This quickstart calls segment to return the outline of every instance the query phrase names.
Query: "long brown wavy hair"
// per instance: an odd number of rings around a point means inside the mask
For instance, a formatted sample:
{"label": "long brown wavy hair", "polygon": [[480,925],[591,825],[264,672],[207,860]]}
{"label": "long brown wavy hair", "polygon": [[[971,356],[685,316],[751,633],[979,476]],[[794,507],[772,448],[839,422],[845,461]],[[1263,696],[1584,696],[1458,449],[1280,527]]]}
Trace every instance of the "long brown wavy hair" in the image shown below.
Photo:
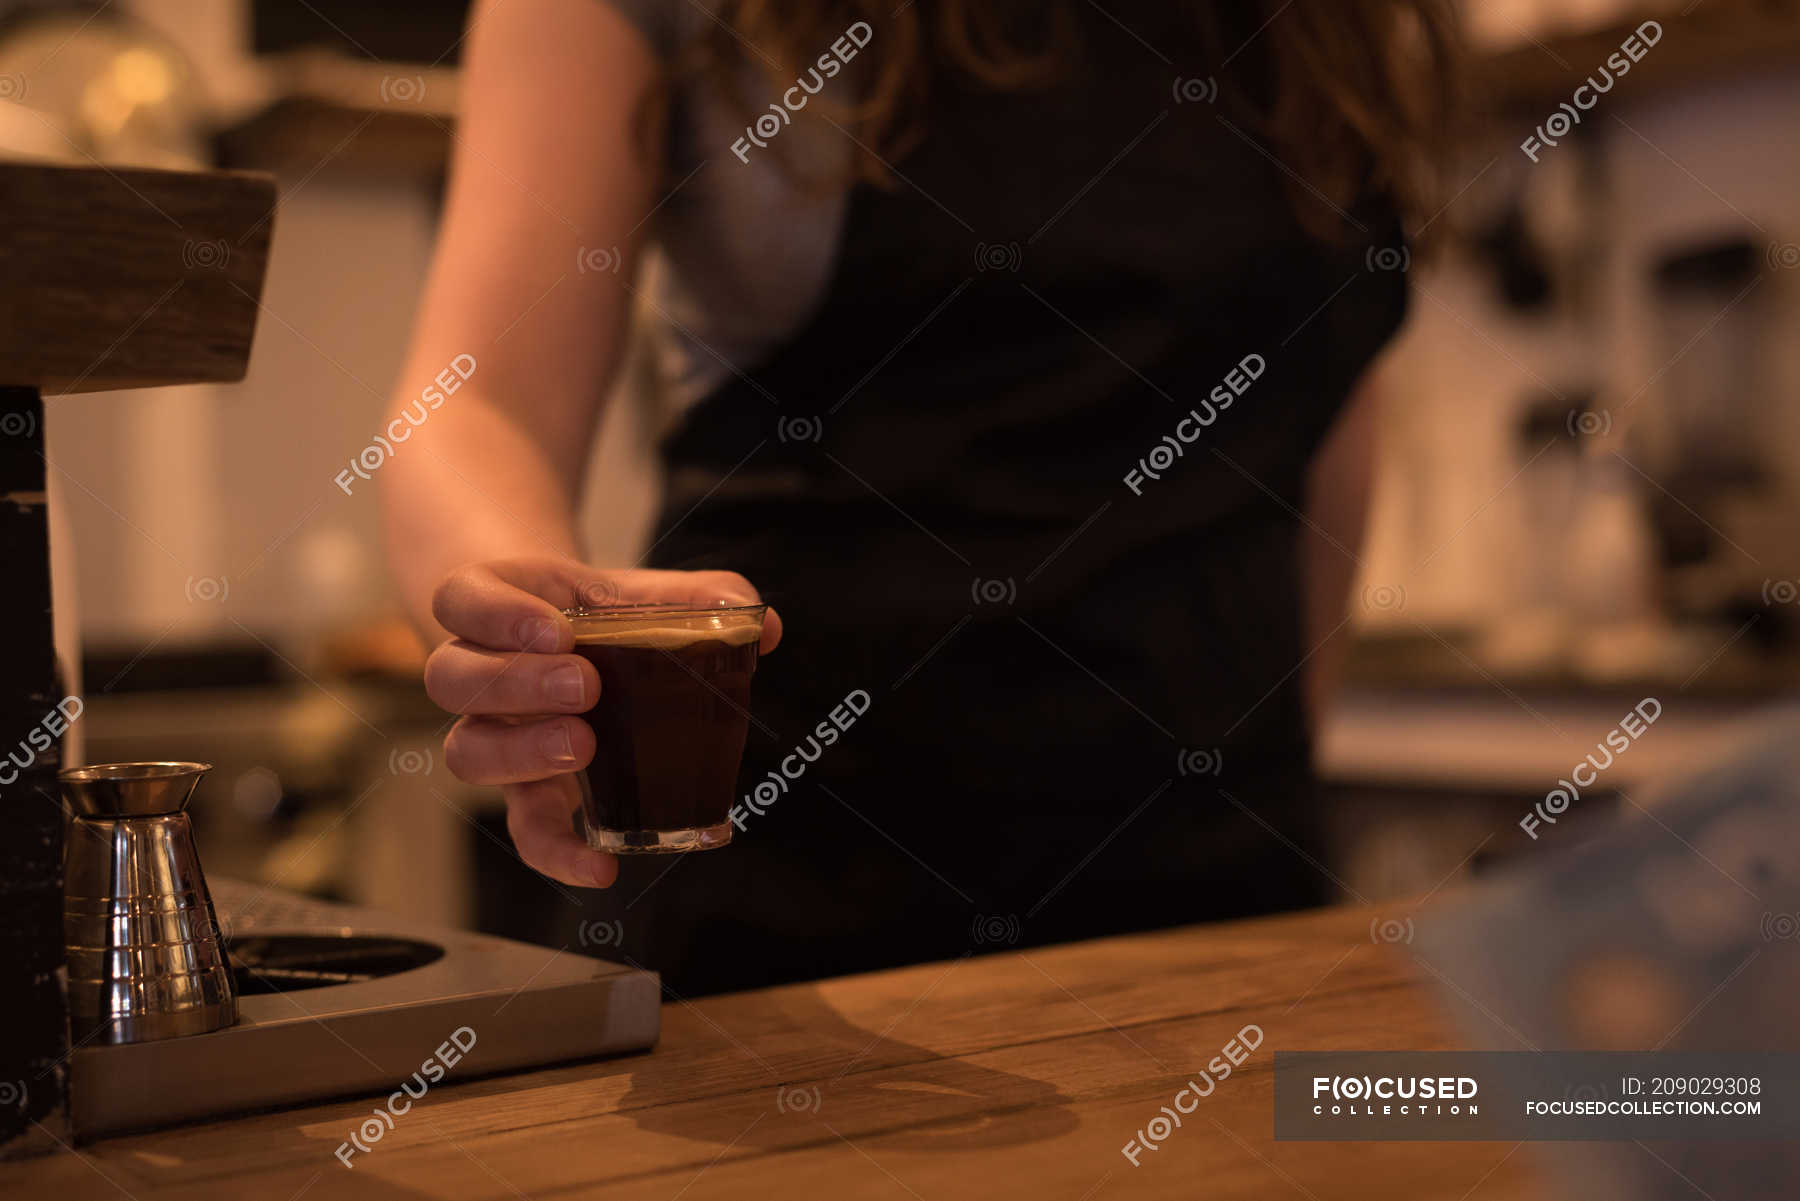
{"label": "long brown wavy hair", "polygon": [[[1256,95],[1233,98],[1282,158],[1313,187],[1345,204],[1370,188],[1384,193],[1414,220],[1431,211],[1457,105],[1458,51],[1454,0],[1162,0],[1173,12],[1190,14],[1205,46],[1255,65],[1266,84]],[[915,0],[897,7],[894,0],[721,0],[709,30],[687,65],[719,78],[747,56],[767,67],[771,83],[786,86],[855,21],[866,20],[879,34],[863,53],[874,59],[862,96],[843,111],[863,148],[857,167],[860,177],[882,183],[916,140],[929,134],[921,115],[934,70],[948,65],[997,90],[1026,89],[1051,82],[1069,62],[1081,0]]]}

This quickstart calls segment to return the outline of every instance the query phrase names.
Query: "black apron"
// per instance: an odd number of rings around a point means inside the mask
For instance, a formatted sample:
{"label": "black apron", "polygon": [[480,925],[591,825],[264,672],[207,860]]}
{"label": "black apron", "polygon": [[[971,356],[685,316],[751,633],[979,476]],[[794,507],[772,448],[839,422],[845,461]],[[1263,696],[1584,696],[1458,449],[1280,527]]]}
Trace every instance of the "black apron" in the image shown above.
{"label": "black apron", "polygon": [[[904,159],[892,188],[855,187],[834,272],[815,316],[768,361],[746,368],[693,408],[665,446],[669,482],[650,566],[741,570],[783,614],[787,639],[760,667],[735,843],[681,860],[629,859],[603,907],[620,918],[626,951],[683,995],[1319,903],[1328,882],[1295,848],[1317,854],[1316,813],[1301,695],[1299,521],[1303,470],[1357,376],[1401,321],[1406,301],[1395,216],[1377,203],[1337,218],[1342,244],[1327,245],[1303,232],[1290,179],[1243,117],[1177,76],[1232,82],[1224,71],[1168,67],[1117,26],[1089,15],[1081,64],[1050,89],[998,95],[939,71],[920,147]],[[1192,36],[1136,30],[1170,52]],[[837,709],[836,739],[808,743]]]}

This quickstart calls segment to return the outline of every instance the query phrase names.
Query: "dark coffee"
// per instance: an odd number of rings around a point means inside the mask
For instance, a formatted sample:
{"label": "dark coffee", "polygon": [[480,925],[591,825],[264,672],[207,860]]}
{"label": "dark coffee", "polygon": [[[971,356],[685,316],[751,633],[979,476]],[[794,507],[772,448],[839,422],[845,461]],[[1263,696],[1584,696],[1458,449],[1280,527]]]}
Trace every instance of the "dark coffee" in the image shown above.
{"label": "dark coffee", "polygon": [[614,851],[685,850],[721,845],[730,839],[729,814],[748,727],[752,676],[757,662],[761,610],[751,615],[710,614],[673,620],[661,615],[576,619],[576,652],[594,664],[602,681],[599,703],[583,717],[594,731],[597,751],[585,774],[583,809],[590,843]]}

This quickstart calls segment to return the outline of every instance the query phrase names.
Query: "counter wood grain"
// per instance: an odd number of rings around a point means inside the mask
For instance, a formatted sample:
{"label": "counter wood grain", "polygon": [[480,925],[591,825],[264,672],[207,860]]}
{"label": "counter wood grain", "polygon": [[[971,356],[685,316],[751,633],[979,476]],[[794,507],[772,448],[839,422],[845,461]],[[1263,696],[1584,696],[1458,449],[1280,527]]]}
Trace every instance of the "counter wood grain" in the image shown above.
{"label": "counter wood grain", "polygon": [[[61,1201],[401,1197],[462,1201],[602,1197],[623,1201],[786,1196],[853,1199],[960,1198],[1275,1198],[1492,1201],[1540,1195],[1529,1180],[1529,1149],[1502,1143],[1274,1143],[1272,1135],[1273,1050],[1442,1049],[1457,1045],[1404,948],[1372,944],[1370,910],[1337,910],[1008,953],[666,1005],[661,1046],[645,1055],[471,1081],[450,1073],[347,1169],[333,1154],[380,1099],[362,1098],[111,1140],[0,1169],[0,1193]],[[1263,1028],[1264,1044],[1136,1168],[1120,1148],[1247,1023]]]}

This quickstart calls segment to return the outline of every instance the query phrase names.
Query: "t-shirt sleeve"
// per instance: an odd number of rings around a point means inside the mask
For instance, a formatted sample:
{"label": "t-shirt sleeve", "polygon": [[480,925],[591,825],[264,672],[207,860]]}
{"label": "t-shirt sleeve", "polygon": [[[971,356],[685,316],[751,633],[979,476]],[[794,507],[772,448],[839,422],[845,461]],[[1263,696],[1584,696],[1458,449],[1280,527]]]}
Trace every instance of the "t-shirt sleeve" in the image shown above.
{"label": "t-shirt sleeve", "polygon": [[699,24],[709,19],[701,6],[684,0],[595,0],[616,10],[641,32],[659,59],[669,59],[699,32]]}

